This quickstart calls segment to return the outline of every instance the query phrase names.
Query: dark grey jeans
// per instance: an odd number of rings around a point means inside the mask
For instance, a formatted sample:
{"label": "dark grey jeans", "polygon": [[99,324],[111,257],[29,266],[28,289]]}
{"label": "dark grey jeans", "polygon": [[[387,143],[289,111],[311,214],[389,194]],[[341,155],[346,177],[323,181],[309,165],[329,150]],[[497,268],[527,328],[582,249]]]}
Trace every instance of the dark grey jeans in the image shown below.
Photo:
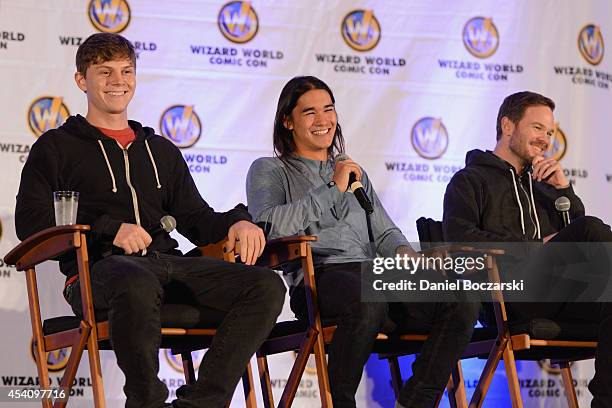
{"label": "dark grey jeans", "polygon": [[[224,407],[229,400],[249,360],[270,332],[282,308],[285,292],[285,288],[281,278],[271,270],[202,257],[190,258],[154,252],[146,256],[111,256],[94,264],[91,271],[93,297],[95,311],[108,311],[111,341],[119,366],[126,378],[125,390],[127,408],[161,408],[168,395],[167,387],[157,376],[159,368],[158,352],[161,339],[160,328],[160,307],[164,293],[164,287],[172,283],[180,283],[197,303],[228,312],[199,368],[198,379],[188,396],[174,402],[174,407]],[[74,312],[81,316],[81,298],[78,286],[71,291],[70,302]]]}
{"label": "dark grey jeans", "polygon": [[[323,318],[334,320],[337,326],[329,351],[329,374],[333,402],[335,408],[356,407],[355,395],[366,363],[372,351],[376,337],[389,319],[403,327],[409,322],[419,322],[418,326],[431,327],[430,335],[412,366],[413,375],[402,388],[398,401],[404,406],[414,408],[433,406],[439,394],[443,392],[453,368],[470,340],[479,313],[480,303],[473,302],[451,303],[407,303],[361,302],[361,263],[325,264],[316,269],[316,280],[320,311]],[[291,307],[299,318],[304,318],[307,311],[303,286],[294,289],[291,294]]]}

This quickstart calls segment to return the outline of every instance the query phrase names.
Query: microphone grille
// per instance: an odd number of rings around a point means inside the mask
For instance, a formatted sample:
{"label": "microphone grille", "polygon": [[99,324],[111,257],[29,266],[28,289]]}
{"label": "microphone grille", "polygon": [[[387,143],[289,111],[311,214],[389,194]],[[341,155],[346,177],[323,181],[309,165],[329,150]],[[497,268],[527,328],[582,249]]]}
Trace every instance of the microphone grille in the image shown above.
{"label": "microphone grille", "polygon": [[176,221],[174,217],[170,215],[164,215],[160,220],[160,224],[163,230],[164,230],[169,233],[173,231],[176,227]]}
{"label": "microphone grille", "polygon": [[555,200],[555,208],[559,211],[567,211],[569,210],[571,205],[570,201],[567,197],[563,196],[561,196]]}

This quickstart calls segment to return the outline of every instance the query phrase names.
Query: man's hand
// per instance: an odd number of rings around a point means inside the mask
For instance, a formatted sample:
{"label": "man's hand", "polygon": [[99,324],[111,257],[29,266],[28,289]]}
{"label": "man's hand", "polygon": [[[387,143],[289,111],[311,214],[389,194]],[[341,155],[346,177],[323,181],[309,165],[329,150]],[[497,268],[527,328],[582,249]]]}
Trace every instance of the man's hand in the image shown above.
{"label": "man's hand", "polygon": [[559,162],[551,158],[547,159],[541,156],[537,156],[532,162],[533,168],[532,178],[538,181],[543,181],[559,189],[568,187],[570,183],[566,177]]}
{"label": "man's hand", "polygon": [[113,245],[118,247],[124,250],[126,255],[129,255],[146,249],[151,243],[152,239],[148,232],[140,226],[134,224],[122,223],[113,241]]}
{"label": "man's hand", "polygon": [[411,246],[401,245],[396,248],[396,254],[401,256],[406,255],[410,257],[419,257],[420,255],[419,253],[414,250]]}
{"label": "man's hand", "polygon": [[337,188],[343,193],[347,190],[349,181],[350,173],[355,173],[356,180],[361,180],[362,173],[360,167],[355,162],[350,159],[347,159],[336,162],[334,172],[333,180],[336,184]]}
{"label": "man's hand", "polygon": [[227,249],[230,251],[234,249],[236,241],[240,241],[240,257],[243,262],[248,265],[254,265],[257,259],[263,252],[265,245],[265,237],[262,229],[250,222],[244,220],[235,223],[230,228],[228,232],[228,240]]}

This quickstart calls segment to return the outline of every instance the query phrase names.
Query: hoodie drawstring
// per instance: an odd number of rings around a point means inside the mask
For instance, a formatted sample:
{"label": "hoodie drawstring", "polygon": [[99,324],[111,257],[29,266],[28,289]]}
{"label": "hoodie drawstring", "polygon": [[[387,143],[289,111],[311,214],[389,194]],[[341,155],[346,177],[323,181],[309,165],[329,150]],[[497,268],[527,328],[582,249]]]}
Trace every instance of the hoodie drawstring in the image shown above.
{"label": "hoodie drawstring", "polygon": [[157,185],[156,184],[157,189],[161,189],[162,186],[161,186],[159,178],[157,166],[153,156],[147,140],[145,138],[145,145],[151,162],[153,167],[156,179]]}
{"label": "hoodie drawstring", "polygon": [[514,189],[517,201],[519,206],[521,219],[521,223],[522,231],[523,235],[525,235],[525,227],[523,209],[520,198],[514,173],[512,169],[509,169],[510,173],[511,172]]}
{"label": "hoodie drawstring", "polygon": [[100,147],[106,163],[107,165],[108,170],[112,180],[112,184],[113,186],[112,191],[113,193],[117,193],[116,181],[106,152],[102,142],[101,140],[97,140]]}
{"label": "hoodie drawstring", "polygon": [[541,234],[539,221],[538,216],[536,209],[534,197],[533,192],[532,179],[532,175],[529,171],[528,173],[529,181],[530,194],[531,198],[531,203],[533,210],[535,218],[537,230],[537,238],[541,240]]}

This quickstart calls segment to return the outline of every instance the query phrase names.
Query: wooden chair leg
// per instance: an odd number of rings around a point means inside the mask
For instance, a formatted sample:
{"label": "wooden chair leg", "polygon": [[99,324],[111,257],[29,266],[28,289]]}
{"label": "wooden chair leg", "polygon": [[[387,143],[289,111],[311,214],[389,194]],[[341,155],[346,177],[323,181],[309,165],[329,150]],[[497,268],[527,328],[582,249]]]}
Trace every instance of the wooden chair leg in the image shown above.
{"label": "wooden chair leg", "polygon": [[494,375],[496,369],[502,357],[509,338],[503,337],[497,339],[496,346],[491,349],[490,353],[479,379],[475,390],[470,401],[469,408],[481,408],[485,397]]}
{"label": "wooden chair leg", "polygon": [[518,376],[516,368],[516,363],[513,352],[511,343],[512,342],[508,341],[505,348],[503,353],[504,365],[507,377],[508,385],[513,408],[523,408],[522,398],[520,392],[520,388],[518,380]]}
{"label": "wooden chair leg", "polygon": [[434,408],[438,408],[441,402],[444,392],[443,392],[439,394],[434,403]]}
{"label": "wooden chair leg", "polygon": [[396,401],[399,397],[399,394],[403,384],[399,362],[397,355],[387,358],[389,366],[391,378],[392,386],[394,394]]}
{"label": "wooden chair leg", "polygon": [[[36,363],[40,385],[41,389],[50,389],[50,381],[48,371],[47,355],[46,353],[40,344],[41,342],[35,340],[35,347]],[[52,408],[52,399],[46,399],[42,401],[42,408]]]}
{"label": "wooden chair leg", "polygon": [[[26,281],[29,304],[32,330],[35,348],[34,352],[35,356],[40,386],[43,389],[50,389],[50,381],[48,372],[47,355],[44,346],[40,308],[36,278],[36,273],[34,268],[26,269]],[[52,402],[50,399],[46,399],[42,401],[42,408],[52,408]]]}
{"label": "wooden chair leg", "polygon": [[[92,383],[92,391],[95,408],[105,408],[105,400],[100,359],[97,337],[95,334],[89,336],[87,345],[88,349],[88,353]],[[95,331],[95,328],[91,329]]]}
{"label": "wooden chair leg", "polygon": [[267,357],[258,353],[257,356],[257,362],[260,381],[261,388],[262,392],[262,396],[265,408],[274,408],[274,401],[270,378],[269,370],[267,361]]}
{"label": "wooden chair leg", "polygon": [[181,354],[182,363],[186,384],[194,384],[196,380],[194,366],[191,351],[182,351]]}
{"label": "wooden chair leg", "polygon": [[[309,357],[317,339],[323,337],[318,335],[317,336],[317,331],[310,327],[307,332],[302,342],[289,376],[280,401],[278,407],[289,407],[293,402]],[[319,365],[317,362],[317,375],[319,379],[319,387],[321,387],[321,373],[327,380],[327,369],[325,365],[323,374],[319,369]],[[321,394],[322,406],[326,406],[323,401],[324,399],[323,393],[320,391]],[[329,385],[327,390],[329,393]],[[326,384],[329,384],[328,379]],[[316,357],[316,350],[315,352],[315,359]],[[331,396],[330,398],[330,405],[331,403]]]}
{"label": "wooden chair leg", "polygon": [[561,369],[561,373],[564,386],[568,402],[568,408],[579,408],[577,396],[570,367],[569,362],[565,361],[566,362],[560,362],[559,365]]}
{"label": "wooden chair leg", "polygon": [[65,393],[66,397],[58,401],[57,400],[53,407],[61,408],[65,408],[68,402],[68,398],[71,390],[82,355],[90,335],[91,329],[87,323],[81,320],[79,333],[72,343],[70,354],[64,373],[61,380],[60,387]]}
{"label": "wooden chair leg", "polygon": [[257,406],[255,391],[254,381],[253,377],[252,366],[250,362],[249,362],[245,371],[242,377],[242,381],[244,393],[245,401],[246,408],[256,408]]}
{"label": "wooden chair leg", "polygon": [[333,404],[331,394],[331,388],[329,380],[327,365],[326,354],[324,344],[323,333],[319,333],[316,337],[316,340],[314,346],[314,351],[319,387],[319,391],[322,407],[323,408],[328,408],[333,407]]}
{"label": "wooden chair leg", "polygon": [[447,392],[449,400],[449,405],[453,408],[467,408],[467,398],[464,381],[461,364],[459,360],[456,366],[451,374],[447,388]]}

